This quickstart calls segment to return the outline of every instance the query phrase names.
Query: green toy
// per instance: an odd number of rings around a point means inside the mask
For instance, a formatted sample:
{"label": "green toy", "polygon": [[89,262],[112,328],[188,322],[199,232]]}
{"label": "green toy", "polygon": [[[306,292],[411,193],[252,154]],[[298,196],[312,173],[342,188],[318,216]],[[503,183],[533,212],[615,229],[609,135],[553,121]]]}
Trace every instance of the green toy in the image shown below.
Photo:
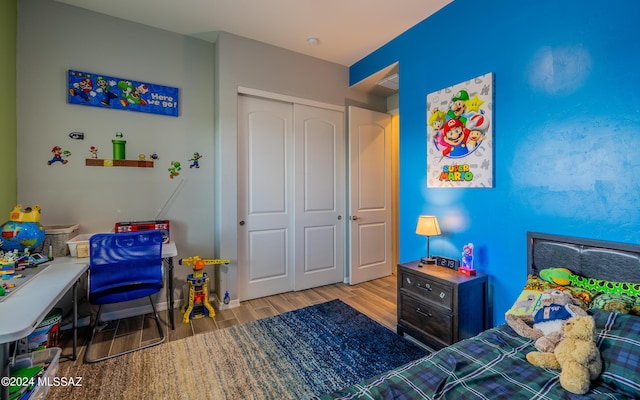
{"label": "green toy", "polygon": [[633,297],[640,297],[640,283],[618,282],[613,282],[597,279],[587,278],[574,274],[569,270],[565,268],[550,268],[540,271],[540,276],[543,280],[563,286],[569,285],[593,291],[597,293],[624,294]]}

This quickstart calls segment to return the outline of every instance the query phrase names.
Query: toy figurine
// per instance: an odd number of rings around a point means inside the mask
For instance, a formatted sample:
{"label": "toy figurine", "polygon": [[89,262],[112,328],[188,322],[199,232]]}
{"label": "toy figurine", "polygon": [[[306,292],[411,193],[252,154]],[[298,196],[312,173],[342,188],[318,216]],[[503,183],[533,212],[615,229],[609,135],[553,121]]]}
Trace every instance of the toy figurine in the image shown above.
{"label": "toy figurine", "polygon": [[471,242],[466,245],[464,245],[462,255],[462,260],[461,265],[458,270],[461,273],[471,276],[476,275],[476,271],[473,266],[473,252],[474,246]]}
{"label": "toy figurine", "polygon": [[180,259],[178,264],[192,266],[193,270],[193,274],[188,275],[187,279],[189,288],[189,295],[188,302],[182,306],[181,311],[183,314],[183,323],[188,323],[192,319],[196,319],[208,316],[212,318],[215,316],[215,312],[208,299],[208,285],[209,279],[207,275],[203,270],[205,265],[218,264],[227,264],[231,261],[227,259],[202,259],[197,256],[184,259]]}
{"label": "toy figurine", "polygon": [[95,146],[90,146],[89,150],[91,154],[91,158],[93,159],[97,159],[98,157],[98,148]]}

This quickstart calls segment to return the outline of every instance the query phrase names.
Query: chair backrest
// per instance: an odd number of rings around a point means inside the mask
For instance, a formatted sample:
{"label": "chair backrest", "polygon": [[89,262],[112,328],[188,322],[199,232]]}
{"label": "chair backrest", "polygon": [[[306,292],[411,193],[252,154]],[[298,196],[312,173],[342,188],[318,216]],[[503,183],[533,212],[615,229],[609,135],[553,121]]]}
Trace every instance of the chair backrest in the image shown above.
{"label": "chair backrest", "polygon": [[159,291],[162,286],[162,233],[158,231],[147,231],[143,232],[94,234],[90,239],[89,297],[93,304],[118,302],[146,296],[155,291]]}

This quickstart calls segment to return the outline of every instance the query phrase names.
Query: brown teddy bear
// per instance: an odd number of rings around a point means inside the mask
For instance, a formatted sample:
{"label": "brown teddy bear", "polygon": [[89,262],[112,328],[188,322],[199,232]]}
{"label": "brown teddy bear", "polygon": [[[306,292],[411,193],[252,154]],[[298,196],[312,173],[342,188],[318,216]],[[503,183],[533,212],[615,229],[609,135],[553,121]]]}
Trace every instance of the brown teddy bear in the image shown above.
{"label": "brown teddy bear", "polygon": [[542,307],[538,309],[529,315],[520,315],[506,314],[505,318],[508,325],[519,335],[536,341],[535,348],[542,352],[553,352],[554,347],[562,338],[562,326],[563,322],[574,316],[584,316],[588,314],[579,305],[579,301],[574,298],[570,292],[564,291],[557,289],[548,289],[543,292],[541,298]]}
{"label": "brown teddy bear", "polygon": [[560,384],[564,389],[573,393],[582,395],[588,392],[591,380],[596,379],[602,371],[602,363],[599,350],[596,345],[594,335],[594,319],[590,316],[572,317],[564,325],[564,338],[556,346],[553,353],[537,352],[529,352],[526,357],[531,364],[545,368],[560,369]]}

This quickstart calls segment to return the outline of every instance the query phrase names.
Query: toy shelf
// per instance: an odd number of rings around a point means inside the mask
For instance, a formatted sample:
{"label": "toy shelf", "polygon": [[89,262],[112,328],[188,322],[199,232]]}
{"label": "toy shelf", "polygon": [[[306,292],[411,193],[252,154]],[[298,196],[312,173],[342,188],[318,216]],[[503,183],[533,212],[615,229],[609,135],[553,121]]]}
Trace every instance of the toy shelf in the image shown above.
{"label": "toy shelf", "polygon": [[101,159],[86,159],[85,166],[115,167],[129,167],[150,168],[154,168],[154,162],[147,160],[123,160]]}

